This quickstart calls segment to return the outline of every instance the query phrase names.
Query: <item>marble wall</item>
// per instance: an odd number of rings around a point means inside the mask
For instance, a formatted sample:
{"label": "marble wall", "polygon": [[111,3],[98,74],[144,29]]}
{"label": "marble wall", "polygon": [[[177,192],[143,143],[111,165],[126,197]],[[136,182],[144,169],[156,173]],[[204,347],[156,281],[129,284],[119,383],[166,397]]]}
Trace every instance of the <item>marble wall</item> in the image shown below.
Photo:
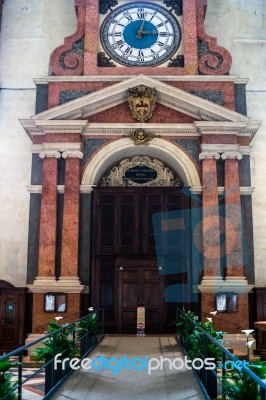
{"label": "marble wall", "polygon": [[[4,3],[0,38],[1,78],[0,105],[0,278],[5,279],[18,286],[25,286],[26,278],[29,196],[26,185],[30,183],[31,143],[19,122],[18,118],[27,118],[34,114],[35,104],[35,86],[32,79],[48,75],[49,57],[53,49],[63,43],[63,39],[75,31],[76,20],[73,0],[9,0]],[[257,286],[266,285],[265,261],[266,255],[266,186],[263,180],[263,173],[265,169],[266,101],[266,5],[265,0],[209,0],[205,26],[208,33],[218,38],[218,42],[231,52],[233,59],[231,74],[249,78],[247,89],[248,114],[251,118],[265,121],[252,143],[252,185],[256,187],[253,198],[256,275]]]}

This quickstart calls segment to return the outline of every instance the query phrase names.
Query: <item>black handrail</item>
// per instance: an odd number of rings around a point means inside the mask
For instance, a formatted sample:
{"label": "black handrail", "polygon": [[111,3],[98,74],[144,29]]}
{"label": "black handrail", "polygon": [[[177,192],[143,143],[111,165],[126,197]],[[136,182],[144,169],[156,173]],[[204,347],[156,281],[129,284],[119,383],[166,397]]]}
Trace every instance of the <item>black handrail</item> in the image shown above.
{"label": "black handrail", "polygon": [[[59,370],[59,373],[54,367],[54,359],[56,355],[56,339],[60,332],[66,331],[79,325],[81,321],[86,321],[86,333],[81,338],[76,335],[75,331],[73,331],[73,336],[71,342],[75,343],[78,341],[80,344],[80,361],[93,350],[96,345],[104,338],[104,309],[100,309],[90,312],[89,314],[80,319],[63,326],[59,329],[53,332],[49,333],[38,339],[30,343],[12,351],[0,357],[0,362],[8,360],[13,357],[17,357],[20,363],[18,367],[18,381],[7,394],[0,399],[1,400],[6,400],[13,393],[17,393],[18,400],[22,400],[22,386],[29,380],[45,369],[45,394],[43,399],[50,399],[51,397],[56,391],[67,379],[73,371],[69,366],[65,371]],[[53,341],[53,354],[52,358],[44,362],[40,368],[23,380],[22,378],[23,374],[23,354],[33,346],[40,344],[51,337]],[[88,322],[88,317],[95,314],[95,315],[99,324],[101,334],[92,336],[90,333]],[[90,339],[94,337],[94,341]]]}
{"label": "black handrail", "polygon": [[[64,320],[67,320],[69,318],[74,316],[74,315],[79,317],[80,319],[82,314],[82,313],[78,311],[77,312],[70,314],[67,315],[62,317],[61,322]],[[39,325],[36,329],[36,333],[41,333],[41,329],[46,328],[44,327],[48,327],[48,323],[41,325]],[[44,333],[43,331],[42,333]]]}
{"label": "black handrail", "polygon": [[[226,360],[229,359],[234,363],[240,360],[232,354],[232,353],[221,345],[221,343],[211,336],[194,320],[189,317],[186,313],[179,309],[177,309],[177,320],[181,314],[183,319],[184,319],[186,328],[192,326],[196,329],[201,332],[203,340],[203,352],[198,353],[203,359],[207,359],[207,351],[208,341],[214,344],[222,353],[222,377],[224,377],[226,370],[225,371]],[[209,399],[216,398],[218,394],[214,394],[215,397],[210,397],[213,393],[217,393],[217,383],[220,381],[222,384],[222,389],[223,395],[226,391],[223,384],[223,380],[218,374],[215,369],[206,370],[205,364],[200,372],[192,367],[194,373],[199,382],[202,389],[206,398]],[[242,369],[260,388],[260,400],[266,400],[266,382],[261,379],[243,363]],[[187,333],[188,329],[185,329],[184,336],[181,336],[181,344],[186,354],[188,355],[189,349],[189,345],[192,341],[189,334]]]}

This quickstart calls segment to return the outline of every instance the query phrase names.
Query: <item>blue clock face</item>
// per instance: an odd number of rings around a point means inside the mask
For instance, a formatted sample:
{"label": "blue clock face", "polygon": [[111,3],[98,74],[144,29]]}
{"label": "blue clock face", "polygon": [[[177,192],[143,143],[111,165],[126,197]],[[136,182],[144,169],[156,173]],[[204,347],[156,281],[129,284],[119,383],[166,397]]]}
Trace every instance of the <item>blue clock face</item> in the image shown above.
{"label": "blue clock face", "polygon": [[104,21],[101,28],[101,38],[102,46],[109,56],[122,65],[133,66],[155,66],[163,63],[171,57],[177,50],[180,44],[181,36],[181,30],[178,22],[170,12],[162,7],[151,3],[144,3],[139,2],[124,5],[119,7],[108,16]]}

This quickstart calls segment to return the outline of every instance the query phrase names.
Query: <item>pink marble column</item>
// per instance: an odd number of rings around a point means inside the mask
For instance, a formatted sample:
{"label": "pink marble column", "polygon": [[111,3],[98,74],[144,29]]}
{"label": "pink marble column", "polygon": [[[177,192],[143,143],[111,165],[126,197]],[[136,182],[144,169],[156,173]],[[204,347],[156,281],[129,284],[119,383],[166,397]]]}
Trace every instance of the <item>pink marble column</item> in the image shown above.
{"label": "pink marble column", "polygon": [[226,152],[221,156],[225,161],[225,237],[226,273],[227,277],[243,277],[243,254],[242,231],[241,204],[240,197],[239,174],[239,167],[238,163],[242,156],[239,152]]}
{"label": "pink marble column", "polygon": [[56,236],[56,224],[57,202],[57,158],[61,157],[60,153],[56,151],[46,151],[39,154],[42,159],[43,157],[43,167],[42,190],[41,206],[40,225],[39,247],[38,270],[38,277],[54,277],[55,275]]}
{"label": "pink marble column", "polygon": [[219,214],[218,200],[217,177],[216,160],[220,158],[219,153],[214,153],[202,152],[199,157],[202,161],[202,202],[203,206],[202,215],[202,242],[204,261],[204,277],[215,278],[221,276],[220,269],[220,237]]}
{"label": "pink marble column", "polygon": [[64,198],[62,238],[61,269],[61,275],[60,280],[67,278],[67,279],[76,278],[78,277],[78,246],[79,224],[79,196],[80,174],[80,160],[84,155],[79,151],[73,151],[71,152],[67,151],[62,154],[62,157],[66,159],[65,183]]}

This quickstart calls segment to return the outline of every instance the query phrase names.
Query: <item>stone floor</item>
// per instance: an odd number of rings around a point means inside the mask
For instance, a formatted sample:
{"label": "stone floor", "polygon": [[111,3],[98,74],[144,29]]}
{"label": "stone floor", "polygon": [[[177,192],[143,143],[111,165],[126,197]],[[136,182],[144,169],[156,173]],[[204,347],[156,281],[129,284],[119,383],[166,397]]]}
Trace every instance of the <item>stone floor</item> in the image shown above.
{"label": "stone floor", "polygon": [[[78,400],[129,400],[133,399],[142,400],[200,400],[204,399],[193,373],[184,367],[178,371],[170,368],[169,363],[175,358],[183,358],[182,351],[173,336],[148,336],[144,337],[128,336],[106,336],[103,340],[89,356],[91,359],[102,356],[109,360],[113,357],[119,359],[125,356],[131,360],[138,356],[142,361],[146,355],[148,359],[155,358],[160,359],[160,357],[169,358],[170,361],[166,361],[162,369],[153,370],[149,376],[148,370],[135,370],[142,364],[136,362],[136,369],[132,370],[123,369],[119,373],[115,374],[111,369],[81,369],[73,373],[71,377],[67,381],[52,398],[62,400],[69,400],[73,399]],[[155,366],[156,360],[151,364]]]}

